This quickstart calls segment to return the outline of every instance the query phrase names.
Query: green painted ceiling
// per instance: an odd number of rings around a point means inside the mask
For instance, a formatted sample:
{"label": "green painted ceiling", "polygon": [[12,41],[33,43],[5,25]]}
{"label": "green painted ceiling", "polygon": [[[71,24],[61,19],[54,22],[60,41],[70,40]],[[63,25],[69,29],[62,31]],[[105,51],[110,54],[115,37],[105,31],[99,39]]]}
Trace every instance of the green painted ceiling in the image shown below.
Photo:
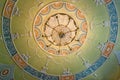
{"label": "green painted ceiling", "polygon": [[[120,4],[120,0],[0,0],[0,14],[1,12],[0,19],[0,80],[57,80],[120,80],[120,62],[118,61],[120,58]],[[61,20],[59,19],[65,20],[59,17],[66,15],[70,18],[67,26],[63,26],[62,23],[68,20],[63,21],[59,22],[58,30],[60,27],[68,27],[69,23],[73,24],[70,20],[74,19],[77,29],[74,31],[76,32],[74,41],[64,46],[63,43],[56,45],[57,41],[57,33],[63,30],[59,30],[55,33],[52,32],[52,35],[56,34],[55,40],[52,42],[47,41],[45,30],[46,25],[50,26],[48,22],[51,20],[52,21],[52,17],[56,17],[51,23],[53,26],[55,23],[55,19]],[[67,49],[70,53],[65,54],[58,52],[63,49]],[[57,51],[56,53],[48,51],[48,47],[53,48]],[[79,38],[83,40],[83,44],[78,41],[76,36],[81,37]],[[86,27],[87,31],[84,31],[83,23],[86,22]],[[36,25],[37,21],[37,17],[41,17],[38,20],[39,25]],[[86,35],[85,39],[81,38],[82,34]],[[54,4],[58,5],[58,8],[54,6]],[[76,44],[81,46],[74,47]],[[58,3],[62,4],[61,8]],[[68,34],[64,33],[65,37]],[[78,10],[81,13],[77,13]],[[69,8],[67,8],[67,3],[68,5]],[[67,38],[62,41],[65,41],[68,37]],[[34,30],[37,29],[37,32]],[[73,25],[71,26],[73,29]],[[67,29],[65,28],[65,30],[69,30]],[[40,43],[40,39],[42,42]],[[52,29],[55,30],[55,28]],[[82,29],[83,26],[83,31]],[[48,30],[47,32],[51,29]]]}

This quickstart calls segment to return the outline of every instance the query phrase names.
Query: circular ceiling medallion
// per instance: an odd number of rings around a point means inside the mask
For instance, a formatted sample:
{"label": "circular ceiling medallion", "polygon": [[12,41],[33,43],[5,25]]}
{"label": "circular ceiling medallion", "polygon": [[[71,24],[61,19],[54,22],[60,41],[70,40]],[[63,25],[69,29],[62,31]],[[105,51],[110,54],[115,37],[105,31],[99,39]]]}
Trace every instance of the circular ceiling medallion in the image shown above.
{"label": "circular ceiling medallion", "polygon": [[40,10],[36,16],[34,20],[33,27],[33,29],[34,37],[37,43],[40,47],[41,48],[45,51],[46,51],[51,54],[60,55],[65,55],[70,54],[74,52],[78,51],[84,42],[86,38],[88,30],[87,23],[87,22],[83,13],[73,5],[69,3],[65,2],[54,2],[47,5]]}

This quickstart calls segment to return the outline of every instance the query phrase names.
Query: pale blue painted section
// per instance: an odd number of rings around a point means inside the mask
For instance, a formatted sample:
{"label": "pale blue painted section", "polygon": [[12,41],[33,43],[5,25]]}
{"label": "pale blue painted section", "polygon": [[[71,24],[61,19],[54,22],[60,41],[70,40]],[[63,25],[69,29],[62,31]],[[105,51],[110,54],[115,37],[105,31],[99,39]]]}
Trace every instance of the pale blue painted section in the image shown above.
{"label": "pale blue painted section", "polygon": [[114,52],[116,56],[119,63],[120,65],[120,51],[116,51]]}

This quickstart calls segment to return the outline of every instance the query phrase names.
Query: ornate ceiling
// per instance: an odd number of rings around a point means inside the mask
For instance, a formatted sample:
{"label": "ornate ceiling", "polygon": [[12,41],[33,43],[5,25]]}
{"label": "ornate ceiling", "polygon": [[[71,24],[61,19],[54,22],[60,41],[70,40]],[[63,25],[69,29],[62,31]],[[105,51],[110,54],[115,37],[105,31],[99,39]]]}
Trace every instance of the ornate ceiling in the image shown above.
{"label": "ornate ceiling", "polygon": [[120,12],[119,8],[120,0],[0,0],[0,13],[1,11],[0,20],[0,80],[120,80],[120,27]]}

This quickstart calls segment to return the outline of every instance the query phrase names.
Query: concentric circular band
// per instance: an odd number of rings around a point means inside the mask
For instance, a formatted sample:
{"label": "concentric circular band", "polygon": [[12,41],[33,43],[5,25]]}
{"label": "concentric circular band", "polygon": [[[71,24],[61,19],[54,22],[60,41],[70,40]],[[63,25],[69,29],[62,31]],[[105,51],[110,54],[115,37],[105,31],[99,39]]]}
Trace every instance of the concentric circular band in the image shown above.
{"label": "concentric circular band", "polygon": [[[54,2],[52,3],[47,5],[41,9],[40,10],[37,14],[34,21],[33,28],[34,37],[37,43],[40,47],[41,48],[46,52],[47,52],[51,54],[63,56],[73,53],[77,52],[79,49],[83,44],[85,42],[88,30],[88,27],[86,19],[83,13],[73,5],[69,3],[65,2]],[[43,36],[40,36],[41,35]]]}

